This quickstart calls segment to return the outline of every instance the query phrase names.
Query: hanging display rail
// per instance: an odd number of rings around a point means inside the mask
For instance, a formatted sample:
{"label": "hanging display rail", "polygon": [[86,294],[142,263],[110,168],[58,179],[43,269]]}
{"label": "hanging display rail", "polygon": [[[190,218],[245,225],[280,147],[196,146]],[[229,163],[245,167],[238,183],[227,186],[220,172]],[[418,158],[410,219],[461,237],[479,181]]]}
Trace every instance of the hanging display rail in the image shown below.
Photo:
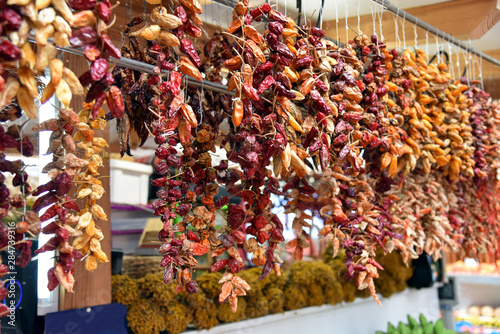
{"label": "hanging display rail", "polygon": [[[158,74],[153,71],[157,66],[145,63],[132,59],[124,57],[117,59],[113,57],[110,57],[110,63],[112,63],[119,67],[123,67],[142,72],[145,72],[149,74]],[[229,95],[234,96],[234,91],[227,91],[227,86],[209,81],[205,80],[199,81],[189,76],[184,75],[187,84],[225,94]],[[84,56],[82,48],[66,47],[56,47],[57,49],[64,52],[74,54],[80,56]],[[36,43],[34,36],[30,36],[29,41],[33,43]],[[162,71],[162,73],[168,73],[168,71]]]}
{"label": "hanging display rail", "polygon": [[374,2],[382,6],[386,10],[407,21],[415,24],[419,27],[463,49],[469,53],[473,54],[480,57],[485,60],[495,65],[500,67],[500,60],[494,58],[489,55],[482,52],[471,47],[462,41],[446,33],[427,23],[422,21],[416,17],[401,9],[395,6],[388,1],[384,0],[371,0]]}

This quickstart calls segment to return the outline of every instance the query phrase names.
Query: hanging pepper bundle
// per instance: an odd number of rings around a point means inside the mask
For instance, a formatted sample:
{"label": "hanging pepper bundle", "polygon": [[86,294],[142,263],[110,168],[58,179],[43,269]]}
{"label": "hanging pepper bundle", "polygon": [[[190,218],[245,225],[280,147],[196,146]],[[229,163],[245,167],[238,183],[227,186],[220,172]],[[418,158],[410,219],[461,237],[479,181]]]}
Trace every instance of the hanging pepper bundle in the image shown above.
{"label": "hanging pepper bundle", "polygon": [[[20,211],[27,205],[27,198],[33,190],[28,182],[28,176],[25,163],[20,160],[11,161],[6,159],[6,155],[8,151],[14,148],[27,158],[34,154],[34,147],[30,140],[26,137],[22,138],[22,133],[20,128],[16,125],[12,125],[5,129],[2,125],[0,128],[0,142],[1,140],[0,155],[0,219],[6,218],[19,221],[14,225],[10,224],[11,232],[6,225],[0,223],[0,250],[6,250],[9,246],[15,247],[16,251],[9,249],[9,254],[15,257],[15,264],[23,269],[31,261],[31,250],[32,242],[26,238],[30,235],[37,234],[40,228],[40,221],[34,211],[30,210],[24,212]],[[6,183],[6,177],[5,173],[9,173],[13,176],[12,181],[12,186],[20,189],[13,194]],[[1,270],[5,273],[8,271],[5,265],[1,265]],[[9,258],[9,262],[14,263],[13,258]],[[8,217],[14,215],[13,219]],[[1,291],[7,291],[2,288]]]}
{"label": "hanging pepper bundle", "polygon": [[[136,18],[127,26],[129,46],[125,46],[124,52],[134,58],[156,65],[154,74],[149,76],[128,70],[117,73],[122,89],[126,89],[128,95],[125,100],[127,117],[119,123],[119,135],[122,154],[128,151],[128,133],[131,121],[144,142],[151,132],[159,146],[156,151],[157,163],[154,169],[161,177],[153,182],[154,186],[162,188],[157,193],[159,200],[153,203],[155,215],[160,216],[164,222],[164,226],[157,236],[161,242],[160,253],[165,256],[160,265],[165,268],[164,280],[167,284],[176,275],[178,284],[177,291],[187,290],[190,294],[198,291],[197,284],[192,278],[192,270],[198,263],[194,256],[206,254],[213,243],[221,243],[215,236],[215,210],[227,203],[214,203],[214,196],[218,194],[217,174],[211,163],[210,150],[214,149],[218,122],[208,113],[203,113],[202,99],[197,91],[189,87],[182,87],[182,73],[198,80],[203,80],[200,71],[201,61],[190,39],[200,37],[202,23],[198,16],[202,9],[198,1],[182,1],[173,13],[167,13],[167,8],[160,6],[154,8],[151,14],[145,18]],[[174,226],[169,222],[178,215],[184,218],[182,222]],[[139,30],[131,32],[131,28],[143,23]],[[204,205],[191,207],[199,199]],[[140,48],[142,44],[147,45],[147,53]],[[160,72],[163,70],[171,70],[168,76]],[[195,230],[188,230],[189,223]],[[181,46],[178,50],[173,46]],[[180,143],[182,150],[178,149]]]}
{"label": "hanging pepper bundle", "polygon": [[[3,4],[1,9],[3,24],[0,57],[2,61],[2,81],[4,82],[0,107],[4,107],[15,98],[17,104],[27,116],[33,119],[37,119],[37,105],[34,100],[39,100],[43,105],[54,93],[65,107],[69,107],[73,95],[83,95],[84,91],[75,74],[69,69],[65,67],[63,62],[57,58],[58,52],[55,47],[78,46],[97,42],[98,37],[102,37],[101,33],[106,27],[100,16],[93,12],[96,2],[73,2],[69,4],[60,0],[38,2],[14,1]],[[46,68],[50,70],[51,80],[39,98],[38,93],[36,75],[43,75]],[[36,53],[28,40],[33,30],[37,47]],[[95,25],[100,26],[99,33],[94,29]],[[16,69],[15,71],[6,71],[7,68]],[[15,62],[19,62],[19,68]]]}
{"label": "hanging pepper bundle", "polygon": [[[24,187],[21,195],[16,195],[15,207],[24,206],[26,196],[39,196],[33,205],[33,211],[26,214],[24,223],[27,227],[19,230],[21,237],[29,227],[37,234],[36,224],[52,220],[41,229],[44,234],[55,234],[47,243],[37,250],[36,254],[51,250],[57,250],[55,267],[49,271],[49,290],[53,290],[60,282],[67,291],[72,291],[74,282],[73,273],[74,259],[83,256],[70,245],[71,237],[81,238],[82,232],[73,228],[79,221],[77,214],[80,210],[70,193],[74,181],[78,180],[80,169],[88,166],[89,174],[97,175],[97,166],[103,162],[97,151],[89,155],[89,149],[105,146],[99,138],[93,138],[93,129],[103,129],[107,123],[103,118],[97,119],[100,107],[106,99],[112,116],[120,118],[124,113],[122,93],[113,83],[113,78],[109,69],[109,57],[121,58],[120,51],[111,43],[106,31],[114,23],[110,1],[48,1],[12,1],[1,3],[0,8],[2,22],[0,60],[0,107],[2,111],[2,119],[14,119],[21,116],[20,110],[31,119],[38,119],[38,105],[46,103],[54,94],[62,104],[58,119],[51,119],[33,127],[33,131],[52,131],[48,152],[53,154],[53,161],[42,169],[52,180],[32,191],[26,183],[27,177],[23,165],[18,163],[10,168],[5,160],[5,168],[19,175],[14,178],[16,184]],[[57,47],[83,47],[85,57],[91,62],[90,69],[79,78],[58,57]],[[95,101],[93,117],[96,125],[83,123],[70,107],[72,95],[85,95],[88,102]],[[19,130],[11,126],[7,133],[2,132],[6,148],[16,148],[27,157],[33,155],[33,147],[27,138],[19,138]],[[25,266],[29,261],[31,246],[26,242],[24,246],[18,245],[24,258],[18,265]],[[93,242],[92,254],[86,260],[88,264],[96,252],[100,261],[107,261],[106,254],[97,251],[98,243]],[[39,96],[40,82],[38,76],[43,75],[48,68],[50,80]],[[84,143],[76,145],[73,137],[75,133],[80,136]],[[87,235],[99,234],[98,228],[88,228]],[[93,189],[91,196],[102,196],[102,189]],[[33,48],[29,41],[32,31],[37,47]],[[83,148],[87,152],[84,160],[77,157]],[[33,212],[45,210],[38,220]],[[83,88],[92,83],[88,92]],[[95,266],[87,265],[87,269],[92,270]],[[84,251],[84,256],[90,251]]]}
{"label": "hanging pepper bundle", "polygon": [[[325,32],[315,27],[298,26],[288,17],[266,4],[250,9],[247,1],[238,2],[233,11],[233,21],[226,32],[210,38],[200,56],[189,37],[200,37],[190,29],[192,24],[202,25],[189,11],[196,13],[197,3],[188,0],[171,12],[160,6],[155,8],[150,17],[133,19],[126,28],[130,44],[124,51],[127,55],[157,66],[158,73],[153,75],[124,70],[119,75],[118,86],[127,91],[125,102],[128,118],[119,125],[122,153],[128,150],[128,131],[132,125],[144,141],[151,131],[158,146],[156,172],[162,176],[152,184],[162,188],[153,207],[165,223],[159,234],[166,283],[177,276],[178,290],[198,291],[191,274],[197,263],[193,256],[210,252],[217,259],[211,271],[226,271],[220,301],[229,300],[232,310],[236,310],[238,296],[245,294],[243,281],[236,289],[233,282],[243,263],[238,247],[252,254],[252,263],[264,266],[260,278],[265,278],[273,269],[279,274],[280,257],[275,253],[283,240],[283,224],[271,211],[270,194],[287,196],[286,213],[296,213],[292,226],[297,238],[285,244],[295,259],[301,259],[312,238],[304,228],[312,228],[312,216],[320,217],[324,223],[319,235],[324,242],[333,244],[335,254],[340,247],[346,250],[346,280],[355,278],[359,289],[368,288],[376,300],[374,281],[382,267],[373,259],[378,248],[387,253],[396,249],[408,260],[425,251],[438,258],[440,250],[459,247],[464,244],[464,223],[456,216],[458,203],[453,197],[460,191],[456,181],[479,176],[474,159],[485,159],[484,154],[475,154],[471,100],[467,95],[468,85],[453,83],[445,65],[429,65],[423,52],[389,50],[374,36],[360,35],[341,48],[325,39]],[[235,96],[197,90],[183,84],[180,72],[200,80],[202,76],[214,82],[228,81],[228,88]],[[215,198],[220,184],[232,195],[243,200],[243,205],[228,204],[227,225],[218,230],[214,227],[215,213],[230,200],[226,197]],[[210,151],[218,139],[229,160],[212,167]],[[268,23],[263,33],[252,24],[265,18]],[[439,210],[429,199],[442,201],[445,205]],[[177,215],[181,216],[181,223],[171,224]],[[143,27],[132,33],[131,28],[142,23]],[[487,231],[498,231],[495,222]],[[490,252],[497,252],[496,245],[489,245]],[[286,181],[285,187],[280,185],[278,177]],[[430,185],[424,184],[428,177],[433,181]],[[491,183],[483,189],[495,189]],[[492,206],[491,217],[497,217]],[[168,76],[160,70],[171,71]]]}
{"label": "hanging pepper bundle", "polygon": [[[267,15],[270,22],[264,37],[266,41],[263,45],[256,30],[248,25],[253,20],[248,15],[246,22],[233,21],[235,28],[230,27],[228,32],[237,33],[241,26],[245,46],[249,45],[255,59],[245,57],[238,72],[234,67],[239,61],[237,55],[222,64],[233,71],[228,88],[235,87],[237,96],[233,103],[232,121],[239,131],[225,140],[231,143],[245,139],[245,131],[259,136],[250,136],[250,153],[245,153],[245,144],[235,145],[238,155],[247,154],[235,161],[242,166],[244,180],[248,180],[247,169],[251,171],[257,166],[255,174],[265,174],[265,160],[267,156],[272,156],[274,163],[274,175],[289,180],[282,190],[271,174],[264,191],[271,185],[272,193],[279,194],[290,190],[287,212],[297,214],[292,225],[297,237],[284,246],[293,250],[294,258],[301,260],[303,249],[308,247],[309,236],[302,227],[311,227],[311,217],[306,210],[319,213],[326,223],[320,234],[337,249],[341,246],[347,250],[346,264],[348,268],[345,278],[357,277],[361,288],[369,287],[375,297],[373,278],[377,276],[377,266],[373,261],[376,245],[391,243],[392,238],[398,237],[390,227],[389,201],[378,206],[371,186],[364,180],[365,164],[362,151],[377,148],[381,142],[377,135],[377,116],[364,118],[362,103],[365,84],[360,76],[363,72],[362,62],[358,60],[355,43],[339,50],[334,44],[323,39],[324,32],[316,28],[298,27],[287,17],[263,5],[254,10],[255,16]],[[266,239],[258,238],[247,242],[255,244],[244,249],[254,253],[254,263],[266,263],[261,277],[265,277],[270,263],[278,270],[280,260],[269,251],[276,247],[270,241],[264,254]],[[247,233],[266,231],[278,226],[275,221],[255,220],[246,229]],[[248,196],[238,194],[248,203],[241,215],[247,218],[252,210],[253,195],[258,199],[258,185],[250,183],[252,191]],[[323,170],[325,184],[311,186],[306,175]],[[375,109],[378,105],[377,89],[381,98],[384,94],[383,71],[373,88]],[[235,115],[239,115],[240,104],[243,108],[241,124]],[[260,64],[250,64],[261,56],[265,56]],[[249,78],[249,66],[254,68],[253,78]],[[257,161],[252,161],[252,150],[256,152]],[[265,146],[267,137],[273,145]],[[264,126],[259,132],[259,119]],[[367,80],[368,85],[374,81],[373,77]],[[261,48],[251,48],[259,43]],[[374,52],[379,51],[375,43]]]}
{"label": "hanging pepper bundle", "polygon": [[471,101],[469,109],[472,131],[472,140],[474,144],[474,170],[475,174],[473,179],[456,185],[458,189],[456,193],[458,207],[449,213],[456,217],[464,235],[462,255],[476,254],[485,249],[492,258],[498,258],[499,253],[498,244],[499,227],[498,220],[499,209],[498,204],[498,168],[499,164],[498,155],[500,110],[497,103],[492,103],[488,94],[476,87],[474,87],[463,94]]}
{"label": "hanging pepper bundle", "polygon": [[[85,105],[84,110],[77,114],[69,109],[62,109],[59,114],[59,119],[50,119],[35,126],[36,131],[52,131],[49,152],[53,154],[53,161],[43,168],[52,180],[36,189],[33,195],[41,195],[34,204],[34,210],[38,211],[45,207],[50,206],[39,218],[43,222],[57,218],[41,229],[43,234],[56,234],[48,242],[35,252],[36,254],[57,249],[59,253],[55,267],[49,271],[49,290],[55,289],[59,283],[69,292],[73,291],[74,280],[73,275],[73,268],[74,260],[86,256],[86,269],[91,271],[97,268],[97,259],[101,262],[108,262],[107,256],[101,249],[99,241],[103,239],[103,234],[94,221],[98,219],[107,220],[107,216],[96,201],[101,198],[104,192],[101,181],[96,178],[98,174],[98,167],[103,165],[102,157],[103,149],[107,144],[105,140],[96,136],[93,130],[102,130],[106,125],[102,109],[98,118],[91,118],[92,105]],[[86,208],[81,211],[76,202],[76,198],[87,198]],[[77,195],[73,200],[68,195],[74,184],[78,186]],[[83,158],[79,158],[75,155],[79,149],[84,151]],[[69,237],[75,237],[71,246]]]}
{"label": "hanging pepper bundle", "polygon": [[[279,276],[284,225],[271,210],[271,194],[286,197],[286,213],[295,214],[291,225],[297,237],[283,245],[299,261],[311,242],[314,216],[323,222],[318,235],[322,242],[333,245],[334,255],[342,248],[345,252],[345,279],[355,279],[359,289],[367,289],[378,302],[374,282],[383,268],[374,258],[379,249],[386,253],[398,250],[407,262],[425,251],[437,258],[443,249],[458,249],[474,257],[485,248],[494,258],[500,256],[497,240],[500,229],[496,199],[498,195],[498,106],[492,103],[484,91],[460,81],[453,82],[445,64],[429,64],[423,52],[389,50],[376,36],[359,35],[341,47],[326,39],[323,29],[298,24],[266,3],[251,9],[247,0],[236,3],[228,31],[211,36],[200,53],[193,39],[202,37],[201,4],[196,0],[183,0],[168,8],[150,0],[151,13],[132,19],[122,30],[128,41],[120,51],[112,45],[105,31],[112,23],[110,2],[72,0],[68,3],[54,0],[43,3],[4,5],[0,58],[2,62],[0,108],[17,98],[17,105],[0,116],[4,119],[15,119],[22,109],[30,118],[36,118],[36,76],[48,66],[52,77],[39,100],[42,104],[55,94],[65,106],[58,117],[35,126],[36,131],[52,130],[49,152],[54,153],[54,161],[45,167],[52,181],[37,188],[34,212],[49,207],[40,220],[56,218],[41,230],[56,235],[37,252],[58,249],[57,265],[49,273],[49,288],[54,289],[59,282],[70,292],[73,286],[72,270],[74,259],[84,256],[89,271],[108,259],[98,244],[103,235],[95,222],[108,219],[96,201],[104,194],[98,175],[106,142],[93,132],[104,128],[108,119],[117,118],[121,154],[129,153],[129,132],[134,128],[143,143],[152,134],[157,145],[155,171],[161,176],[152,183],[160,189],[152,206],[165,225],[158,234],[165,283],[177,280],[177,291],[198,292],[198,286],[191,276],[198,263],[195,257],[209,253],[216,259],[211,271],[222,271],[220,302],[228,300],[233,313],[237,310],[238,298],[252,287],[238,274],[245,261],[240,250],[246,250],[255,265],[262,265],[261,280],[274,270]],[[58,58],[51,36],[56,46],[82,47],[91,68],[78,78]],[[155,66],[151,75],[129,69],[111,68],[108,57],[120,58],[121,54]],[[182,76],[227,83],[234,97],[188,86]],[[0,133],[0,145],[30,152],[30,145],[12,129]],[[78,114],[68,108],[73,94],[85,95],[84,110]],[[72,185],[78,185],[76,198],[86,198],[86,208],[80,209],[69,193]],[[211,156],[219,146],[228,157],[215,166]],[[20,175],[24,186],[23,166],[6,163],[5,170]],[[35,54],[26,40],[32,27],[39,46]],[[218,192],[222,185],[232,197],[243,200],[239,206]],[[216,213],[226,218],[227,224],[216,230]],[[22,197],[7,199],[13,208],[26,199]],[[18,60],[21,67],[16,72],[4,70]],[[101,107],[106,101],[111,112],[104,116]],[[263,30],[255,22],[266,22]],[[71,247],[69,237],[75,237]]]}
{"label": "hanging pepper bundle", "polygon": [[[70,109],[64,109],[59,112],[59,120],[52,119],[34,127],[36,131],[52,130],[49,152],[54,154],[53,162],[44,168],[51,178],[51,182],[40,187],[34,195],[38,195],[45,191],[50,191],[38,199],[37,211],[53,203],[41,217],[43,222],[56,216],[56,220],[50,223],[41,231],[47,234],[56,233],[54,237],[36,253],[56,249],[60,252],[55,267],[49,271],[49,290],[53,290],[60,282],[67,291],[72,291],[74,282],[73,273],[73,260],[86,256],[86,270],[94,270],[97,266],[97,261],[108,262],[106,254],[101,250],[99,241],[103,238],[102,232],[95,224],[94,219],[108,219],[102,209],[95,201],[103,195],[103,189],[99,180],[94,177],[98,175],[97,168],[102,165],[102,157],[103,149],[107,144],[104,139],[94,136],[94,130],[105,129],[106,123],[100,108],[106,100],[110,111],[109,119],[123,117],[124,105],[121,91],[114,84],[114,79],[108,65],[109,57],[120,58],[122,54],[111,42],[107,34],[108,25],[112,25],[111,3],[107,2],[91,2],[73,1],[68,4],[55,2],[44,4],[42,11],[53,12],[53,8],[47,6],[52,5],[62,17],[56,15],[52,23],[59,30],[54,36],[54,43],[59,46],[83,47],[85,57],[90,63],[90,69],[78,78],[57,58],[49,59],[51,80],[43,92],[40,102],[44,103],[55,93],[64,106],[69,107],[71,100],[71,93],[85,96],[85,101],[93,104],[84,106],[84,110],[79,115]],[[77,197],[82,198],[89,196],[86,207],[82,212],[75,201],[66,196],[75,182],[80,185]],[[71,247],[69,243],[69,237],[75,237]],[[70,88],[61,90],[61,84]],[[77,157],[84,151],[83,158]],[[86,172],[81,172],[81,168],[86,168]],[[88,182],[81,187],[80,182]],[[47,28],[49,38],[51,29]],[[90,84],[89,91],[84,89]],[[48,42],[48,47],[55,47]],[[69,216],[67,210],[73,211]],[[46,65],[39,68],[44,69]]]}
{"label": "hanging pepper bundle", "polygon": [[[319,235],[326,242],[332,242],[335,249],[346,248],[347,279],[356,277],[359,289],[368,288],[376,299],[373,280],[383,268],[373,261],[375,250],[381,248],[388,253],[397,248],[407,261],[425,251],[438,258],[442,249],[455,249],[465,242],[462,225],[456,224],[448,202],[449,192],[457,180],[471,178],[474,164],[469,103],[464,92],[470,88],[458,82],[452,83],[445,64],[427,65],[425,55],[418,49],[416,57],[409,49],[401,53],[390,51],[374,37],[359,36],[341,48],[323,39],[325,33],[316,28],[298,27],[290,19],[264,4],[250,11],[246,2],[239,2],[233,12],[233,21],[227,33],[238,37],[231,43],[231,37],[215,36],[206,45],[204,51],[210,80],[221,83],[225,68],[230,71],[229,90],[235,89],[236,95],[232,102],[220,95],[222,107],[233,126],[222,142],[230,160],[240,166],[241,170],[230,170],[232,182],[225,185],[230,193],[243,199],[246,207],[229,206],[228,227],[236,233],[244,226],[246,234],[255,235],[244,243],[245,250],[253,255],[252,261],[259,265],[265,264],[261,278],[273,267],[277,270],[280,261],[271,251],[279,245],[279,238],[268,241],[264,233],[280,225],[273,221],[259,189],[288,197],[287,213],[296,213],[292,225],[297,237],[284,246],[292,251],[295,259],[300,259],[304,248],[308,248],[310,235],[302,229],[312,227],[312,215],[321,217],[325,224]],[[252,21],[266,15],[269,22],[263,36],[252,25]],[[230,253],[227,258],[217,261],[212,270],[220,270],[225,267],[234,274],[236,270],[229,265],[232,258]],[[312,185],[308,177],[320,172],[323,176]],[[273,177],[280,177],[289,181],[282,189]],[[432,185],[421,187],[429,180],[421,175],[431,173]],[[442,210],[426,199],[446,203]],[[273,174],[265,170],[270,164],[269,156],[273,163]],[[219,238],[224,242],[227,231],[223,230]],[[232,185],[241,179],[239,186]],[[221,249],[229,249],[229,243]]]}
{"label": "hanging pepper bundle", "polygon": [[[185,134],[189,125],[197,124],[190,106],[184,103],[184,98],[180,94],[182,77],[181,72],[202,81],[202,75],[198,68],[202,64],[190,38],[197,38],[201,36],[201,28],[202,22],[197,15],[201,12],[201,6],[198,0],[181,2],[175,9],[174,13],[169,13],[165,7],[161,6],[154,7],[149,15],[133,18],[124,29],[129,44],[123,46],[123,52],[127,57],[147,63],[155,66],[153,76],[128,69],[117,69],[114,75],[121,90],[126,93],[124,101],[125,107],[125,114],[123,120],[118,120],[118,129],[121,154],[129,153],[129,133],[131,128],[135,129],[141,140],[141,146],[145,142],[153,130],[153,122],[158,119],[160,114],[168,111],[169,124],[168,128],[175,129],[180,123]],[[181,113],[190,124],[181,121]],[[143,24],[141,28],[132,32],[137,26]],[[168,75],[161,71],[173,71]],[[169,108],[169,104],[173,104],[173,108]],[[180,46],[180,51],[175,47]],[[165,130],[161,129],[160,134]]]}
{"label": "hanging pepper bundle", "polygon": [[81,255],[86,257],[85,268],[90,271],[97,269],[97,260],[103,263],[109,262],[107,256],[101,249],[100,242],[104,237],[101,230],[95,223],[100,220],[107,221],[107,215],[102,208],[97,202],[104,194],[104,190],[99,175],[98,168],[103,166],[103,156],[104,150],[108,145],[104,138],[97,137],[95,131],[102,130],[106,127],[106,123],[103,110],[100,110],[96,119],[92,114],[94,110],[92,104],[84,104],[84,108],[79,114],[79,122],[77,125],[78,132],[76,132],[74,138],[79,142],[75,145],[85,151],[84,158],[88,163],[74,178],[75,185],[79,185],[77,192],[77,198],[85,198],[86,202],[85,208],[79,211],[79,221],[75,228],[76,231],[80,231],[81,235],[74,239],[73,244],[73,248],[79,250]]}

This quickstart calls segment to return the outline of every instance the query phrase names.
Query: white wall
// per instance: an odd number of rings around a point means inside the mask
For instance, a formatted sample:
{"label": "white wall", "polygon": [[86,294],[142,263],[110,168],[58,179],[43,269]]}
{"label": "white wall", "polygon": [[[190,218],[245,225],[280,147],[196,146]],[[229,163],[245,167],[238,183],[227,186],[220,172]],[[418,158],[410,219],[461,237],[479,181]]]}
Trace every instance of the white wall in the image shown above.
{"label": "white wall", "polygon": [[[436,287],[418,290],[410,289],[394,295],[390,299],[381,298],[382,307],[378,306],[372,298],[357,299],[352,303],[341,305],[325,305],[318,307],[310,307],[302,309],[234,323],[217,326],[208,331],[204,330],[198,333],[219,334],[236,333],[253,334],[300,333],[304,334],[311,333],[369,334],[379,330],[386,330],[388,321],[396,325],[400,321],[407,323],[407,314],[411,315],[417,319],[420,313],[424,314],[428,320],[435,321],[439,318],[439,303]],[[194,333],[190,331],[185,333]]]}

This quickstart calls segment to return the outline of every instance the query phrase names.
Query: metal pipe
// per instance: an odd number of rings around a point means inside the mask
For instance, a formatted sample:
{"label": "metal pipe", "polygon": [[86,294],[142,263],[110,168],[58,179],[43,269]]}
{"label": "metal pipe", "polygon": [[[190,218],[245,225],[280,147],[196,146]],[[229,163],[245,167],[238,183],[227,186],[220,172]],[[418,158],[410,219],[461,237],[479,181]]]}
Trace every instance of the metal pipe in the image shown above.
{"label": "metal pipe", "polygon": [[[113,57],[109,57],[109,62],[119,67],[125,67],[134,70],[151,74],[158,74],[153,71],[156,66],[138,61],[133,59],[123,57],[119,59]],[[183,74],[187,83],[187,84],[202,88],[211,90],[216,92],[233,96],[235,95],[235,91],[228,91],[227,86],[209,81],[203,79],[201,82],[194,78]],[[82,48],[66,47],[60,47],[56,46],[57,49],[64,52],[74,54],[80,56],[84,56]],[[33,36],[29,36],[29,41],[33,43],[37,43],[36,42]],[[168,71],[162,71],[162,73],[168,73]]]}
{"label": "metal pipe", "polygon": [[237,1],[231,0],[213,0],[211,1],[219,4],[224,5],[233,9],[237,3]]}
{"label": "metal pipe", "polygon": [[324,3],[325,0],[321,0],[321,4],[318,16],[317,27],[318,28],[322,28],[323,19]]}
{"label": "metal pipe", "polygon": [[302,8],[302,0],[296,0],[296,7],[298,11],[298,19],[297,23],[300,27],[301,22]]}
{"label": "metal pipe", "polygon": [[382,6],[384,9],[405,20],[415,24],[421,28],[463,49],[469,53],[473,54],[480,57],[485,60],[495,65],[500,67],[500,60],[494,58],[489,55],[484,53],[469,46],[465,43],[458,39],[442,31],[427,23],[422,21],[416,17],[401,9],[393,5],[389,1],[383,0],[371,0],[374,2]]}

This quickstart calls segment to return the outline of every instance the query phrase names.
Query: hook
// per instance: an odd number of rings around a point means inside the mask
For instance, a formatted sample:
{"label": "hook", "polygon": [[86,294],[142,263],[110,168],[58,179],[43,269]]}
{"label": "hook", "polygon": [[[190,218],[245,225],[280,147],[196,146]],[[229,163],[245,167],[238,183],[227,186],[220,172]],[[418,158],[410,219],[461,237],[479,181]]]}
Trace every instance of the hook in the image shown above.
{"label": "hook", "polygon": [[396,39],[396,49],[400,49],[400,45],[401,41],[399,35],[399,24],[398,26],[399,12],[400,10],[398,6],[396,16],[394,18],[395,25]]}
{"label": "hook", "polygon": [[440,47],[439,43],[438,36],[436,33],[435,38],[436,51],[435,56],[437,56],[438,65],[441,61],[440,56]]}
{"label": "hook", "polygon": [[471,48],[472,50],[471,44],[471,40],[469,37],[468,42],[469,47],[468,54],[468,62],[469,64],[472,60],[472,66],[470,67],[469,76],[469,83],[472,80],[474,80],[474,65],[471,53],[470,52]]}
{"label": "hook", "polygon": [[468,67],[467,63],[464,68],[464,70],[461,77],[466,77],[467,72],[468,68]]}
{"label": "hook", "polygon": [[438,50],[429,61],[428,63],[429,65],[437,58],[441,55],[441,54],[445,56],[446,60],[446,64],[448,67],[449,61],[449,55],[446,51],[442,50]]}
{"label": "hook", "polygon": [[468,60],[466,54],[466,52],[463,48],[462,53],[464,60],[464,70],[462,74],[461,80],[464,79],[467,84],[469,84],[469,80],[468,77],[470,70],[469,72],[469,67]]}
{"label": "hook", "polygon": [[482,64],[483,58],[481,53],[480,60],[480,74],[481,86],[482,90],[484,90],[484,79],[482,74],[482,70],[483,68]]}
{"label": "hook", "polygon": [[427,29],[426,34],[426,44],[425,48],[426,48],[425,50],[426,56],[429,52],[429,32]]}
{"label": "hook", "polygon": [[395,35],[395,40],[396,46],[395,44],[395,49],[400,49],[399,46],[400,39],[399,36],[399,29],[397,21],[397,16],[394,16],[393,19],[394,21],[395,31],[396,37]]}
{"label": "hook", "polygon": [[455,73],[453,63],[453,55],[450,43],[449,42],[447,43],[448,53],[450,58],[449,61],[448,70],[449,70],[451,66],[451,73],[454,81],[455,79]]}

